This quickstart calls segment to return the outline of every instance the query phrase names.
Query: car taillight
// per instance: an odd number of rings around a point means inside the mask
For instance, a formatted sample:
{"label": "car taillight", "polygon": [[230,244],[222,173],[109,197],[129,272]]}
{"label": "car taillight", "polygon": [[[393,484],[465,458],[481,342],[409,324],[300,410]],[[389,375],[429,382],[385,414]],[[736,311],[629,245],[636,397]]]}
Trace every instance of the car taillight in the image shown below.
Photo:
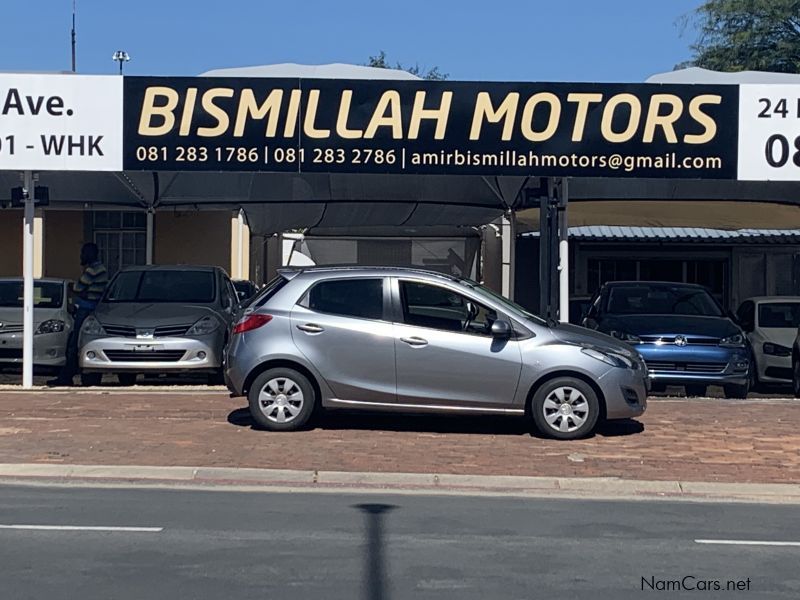
{"label": "car taillight", "polygon": [[260,314],[253,314],[246,316],[235,325],[232,334],[239,334],[259,328],[268,323],[273,319],[272,315]]}

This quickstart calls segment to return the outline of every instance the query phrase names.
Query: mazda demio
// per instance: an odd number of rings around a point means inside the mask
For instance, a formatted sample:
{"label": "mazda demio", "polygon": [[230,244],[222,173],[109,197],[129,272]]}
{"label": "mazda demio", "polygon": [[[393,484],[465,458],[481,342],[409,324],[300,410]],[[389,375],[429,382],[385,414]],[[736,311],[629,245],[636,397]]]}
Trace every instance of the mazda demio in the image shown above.
{"label": "mazda demio", "polygon": [[626,344],[604,334],[566,324],[547,322],[475,282],[428,271],[396,268],[315,268],[284,270],[253,299],[233,329],[225,360],[225,381],[235,396],[247,396],[252,417],[259,426],[272,431],[296,430],[306,424],[316,407],[463,414],[503,414],[531,418],[540,432],[558,439],[573,439],[591,434],[601,420],[639,417],[646,409],[647,371],[638,353]]}

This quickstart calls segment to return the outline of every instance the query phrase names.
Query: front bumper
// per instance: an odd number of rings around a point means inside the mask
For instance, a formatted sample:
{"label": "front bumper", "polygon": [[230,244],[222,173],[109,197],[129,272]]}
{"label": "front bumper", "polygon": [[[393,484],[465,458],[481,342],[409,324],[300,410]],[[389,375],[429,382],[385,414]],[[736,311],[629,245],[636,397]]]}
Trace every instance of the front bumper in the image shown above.
{"label": "front bumper", "polygon": [[610,420],[617,419],[633,418],[642,415],[646,410],[649,385],[646,371],[642,369],[612,368],[597,380],[605,399],[606,409],[606,418]]}
{"label": "front bumper", "polygon": [[765,383],[787,383],[792,381],[792,356],[785,357],[765,354],[763,352],[757,359],[757,369],[759,381]]}
{"label": "front bumper", "polygon": [[[33,365],[49,367],[62,367],[66,361],[66,349],[69,332],[65,330],[61,332],[35,335],[33,343]],[[20,331],[14,333],[0,334],[0,364],[23,364],[23,335]]]}
{"label": "front bumper", "polygon": [[85,343],[79,352],[79,364],[82,370],[88,372],[154,372],[216,371],[222,366],[222,345],[214,335],[195,338],[179,337],[154,338],[145,340],[133,338],[115,337],[98,338]]}
{"label": "front bumper", "polygon": [[671,385],[746,385],[750,378],[751,363],[749,349],[745,348],[726,348],[717,346],[689,345],[682,347],[667,345],[642,344],[636,347],[645,361],[652,384]]}

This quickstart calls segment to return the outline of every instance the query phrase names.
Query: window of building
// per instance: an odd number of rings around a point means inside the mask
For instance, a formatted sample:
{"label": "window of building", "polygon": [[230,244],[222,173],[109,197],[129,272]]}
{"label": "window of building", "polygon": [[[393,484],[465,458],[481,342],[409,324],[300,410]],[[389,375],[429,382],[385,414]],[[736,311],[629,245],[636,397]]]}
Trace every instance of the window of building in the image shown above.
{"label": "window of building", "polygon": [[146,216],[144,212],[97,211],[92,213],[92,222],[93,240],[98,245],[101,260],[106,266],[110,275],[125,267],[142,265],[146,264]]}

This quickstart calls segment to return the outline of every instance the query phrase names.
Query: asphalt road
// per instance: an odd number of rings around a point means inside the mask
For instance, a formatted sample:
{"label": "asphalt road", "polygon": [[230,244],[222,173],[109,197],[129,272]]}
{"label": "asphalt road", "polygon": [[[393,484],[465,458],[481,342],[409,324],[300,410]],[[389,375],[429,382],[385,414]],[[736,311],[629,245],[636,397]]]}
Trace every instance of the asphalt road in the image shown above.
{"label": "asphalt road", "polygon": [[[0,490],[0,596],[5,600],[30,599],[272,599],[317,598],[321,599],[448,598],[463,600],[590,598],[594,600],[640,598],[681,581],[688,586],[703,587],[702,581],[741,580],[742,591],[659,593],[662,597],[745,598],[800,598],[800,546],[776,546],[699,544],[695,539],[800,542],[798,507],[654,502],[612,502],[440,496],[321,494],[3,486]],[[154,529],[106,531],[12,528],[31,525],[63,527],[129,527]]]}

